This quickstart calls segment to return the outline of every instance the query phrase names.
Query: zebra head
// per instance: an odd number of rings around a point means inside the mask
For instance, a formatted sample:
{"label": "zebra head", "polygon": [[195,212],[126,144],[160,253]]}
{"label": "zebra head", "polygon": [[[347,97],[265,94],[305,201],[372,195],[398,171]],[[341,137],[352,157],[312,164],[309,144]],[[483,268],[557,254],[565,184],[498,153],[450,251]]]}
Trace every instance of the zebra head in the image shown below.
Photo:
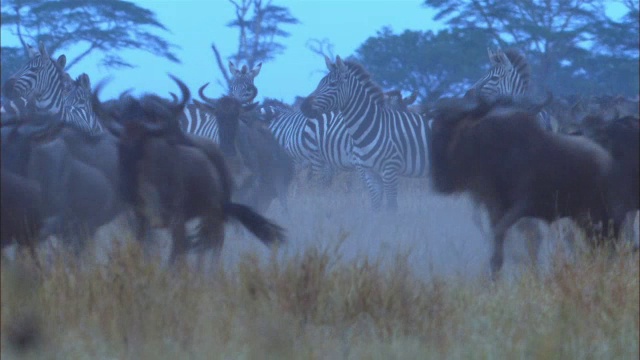
{"label": "zebra head", "polygon": [[4,83],[4,93],[10,101],[19,102],[36,94],[37,104],[39,108],[46,108],[60,109],[61,103],[50,104],[52,98],[56,97],[60,99],[59,94],[51,94],[52,86],[50,85],[56,81],[64,81],[65,77],[64,68],[66,64],[66,58],[63,54],[56,60],[51,59],[42,42],[39,42],[39,53],[31,49],[28,53],[30,58],[28,62],[24,65]]}
{"label": "zebra head", "polygon": [[317,87],[303,102],[301,106],[301,110],[305,116],[315,118],[321,114],[333,111],[340,111],[348,98],[350,79],[354,77],[350,75],[350,71],[348,67],[338,55],[334,64],[329,58],[325,55],[325,62],[328,69],[329,73],[322,78]]}
{"label": "zebra head", "polygon": [[231,76],[229,94],[244,104],[250,103],[258,95],[258,91],[254,83],[255,77],[259,74],[262,64],[258,63],[253,69],[249,70],[247,66],[243,65],[241,69],[237,69],[235,65],[230,60],[229,65],[229,69]]}
{"label": "zebra head", "polygon": [[516,95],[525,93],[527,91],[530,75],[530,67],[524,56],[516,50],[510,49],[505,52],[499,49],[495,52],[487,48],[491,66],[490,70],[468,90],[466,96],[471,96],[478,92],[482,95],[491,97],[498,95]]}

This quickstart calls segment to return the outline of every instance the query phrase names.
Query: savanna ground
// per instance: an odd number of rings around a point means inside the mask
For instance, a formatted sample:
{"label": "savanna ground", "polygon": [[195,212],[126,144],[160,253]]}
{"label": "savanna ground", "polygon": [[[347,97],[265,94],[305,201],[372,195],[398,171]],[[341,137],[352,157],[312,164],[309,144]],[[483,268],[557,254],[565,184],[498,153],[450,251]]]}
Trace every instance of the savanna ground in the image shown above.
{"label": "savanna ground", "polygon": [[[491,243],[478,225],[473,220],[473,206],[466,197],[443,197],[434,195],[420,181],[405,181],[399,195],[399,212],[392,214],[370,214],[368,196],[360,191],[359,181],[353,180],[353,192],[346,191],[344,177],[327,190],[311,190],[299,180],[291,190],[289,215],[275,202],[267,215],[288,229],[288,244],[270,251],[244,230],[230,224],[219,266],[206,272],[166,268],[166,236],[148,256],[118,225],[107,225],[79,260],[45,245],[46,271],[38,272],[27,258],[17,253],[15,261],[2,260],[1,319],[2,337],[1,356],[8,357],[67,359],[396,359],[454,358],[637,359],[639,355],[639,261],[637,252],[577,251],[571,260],[558,251],[548,251],[544,271],[527,266],[527,248],[519,236],[511,236],[502,278],[494,283],[487,278]],[[31,339],[35,345],[20,353],[14,344]],[[548,237],[555,233],[547,226]]]}

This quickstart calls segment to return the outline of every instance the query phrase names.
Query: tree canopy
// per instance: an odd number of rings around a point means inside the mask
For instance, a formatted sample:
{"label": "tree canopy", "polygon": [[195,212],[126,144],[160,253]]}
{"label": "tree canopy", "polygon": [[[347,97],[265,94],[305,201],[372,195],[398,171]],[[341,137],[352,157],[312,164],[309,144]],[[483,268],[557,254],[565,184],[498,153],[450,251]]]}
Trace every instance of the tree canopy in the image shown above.
{"label": "tree canopy", "polygon": [[508,2],[499,0],[425,0],[424,5],[436,10],[434,20],[446,23],[449,29],[437,33],[412,31],[395,34],[386,28],[365,41],[356,52],[356,57],[366,66],[381,85],[409,90],[416,87],[428,101],[444,94],[459,95],[464,92],[464,88],[479,78],[488,67],[487,47],[516,48],[525,54],[532,68],[532,91],[539,92],[548,89],[559,95],[577,93],[586,94],[622,94],[633,96],[638,95],[638,61],[639,57],[638,0],[623,0],[627,13],[617,20],[606,15],[604,0],[513,0]]}
{"label": "tree canopy", "polygon": [[[9,31],[19,38],[23,47],[27,45],[36,46],[39,41],[43,41],[50,54],[55,54],[76,46],[82,47],[83,51],[79,55],[68,59],[66,66],[67,71],[92,53],[99,52],[104,54],[99,64],[110,68],[127,67],[135,66],[119,55],[118,50],[135,49],[149,52],[176,62],[180,62],[173,50],[176,46],[163,39],[157,32],[168,32],[167,28],[157,20],[154,13],[129,1],[119,0],[63,0],[55,1],[23,0],[2,0],[2,31]],[[2,82],[24,63],[26,56],[23,49],[2,46]]]}

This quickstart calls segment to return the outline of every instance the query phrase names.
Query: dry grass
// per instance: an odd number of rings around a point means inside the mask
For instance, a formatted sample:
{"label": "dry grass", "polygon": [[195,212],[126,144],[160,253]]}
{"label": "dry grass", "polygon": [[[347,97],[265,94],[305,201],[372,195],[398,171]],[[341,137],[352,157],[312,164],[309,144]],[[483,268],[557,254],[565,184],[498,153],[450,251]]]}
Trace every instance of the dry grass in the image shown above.
{"label": "dry grass", "polygon": [[[294,199],[290,217],[273,210],[270,215],[290,228],[290,246],[269,252],[244,233],[229,228],[223,253],[224,265],[212,273],[198,273],[184,269],[167,270],[161,260],[146,256],[132,240],[113,247],[107,261],[89,253],[80,262],[65,256],[56,256],[45,272],[37,273],[27,260],[3,261],[1,299],[2,357],[17,354],[7,338],[21,331],[27,335],[40,328],[37,346],[25,354],[32,358],[167,359],[410,359],[433,358],[639,358],[639,261],[637,253],[597,251],[583,254],[573,263],[557,258],[543,276],[530,268],[514,280],[488,281],[486,275],[487,245],[465,215],[470,205],[414,193],[401,197],[399,214],[362,219],[367,212],[353,212],[352,205],[364,197],[359,194],[337,197],[307,194]],[[381,238],[394,243],[392,252]],[[434,256],[441,253],[445,260],[436,261]],[[477,266],[468,261],[477,258]],[[311,211],[309,203],[318,204]]]}

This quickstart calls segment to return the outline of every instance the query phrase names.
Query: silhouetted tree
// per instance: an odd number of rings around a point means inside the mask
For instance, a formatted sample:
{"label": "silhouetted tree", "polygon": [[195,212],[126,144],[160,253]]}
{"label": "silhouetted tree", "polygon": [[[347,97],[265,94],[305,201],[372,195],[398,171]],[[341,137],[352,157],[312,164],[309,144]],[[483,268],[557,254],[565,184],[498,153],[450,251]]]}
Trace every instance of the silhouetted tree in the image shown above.
{"label": "silhouetted tree", "polygon": [[180,62],[171,49],[173,45],[150,31],[153,30],[168,31],[156,18],[153,12],[128,1],[118,0],[63,0],[46,2],[35,0],[2,0],[2,26],[4,31],[9,31],[18,36],[23,46],[27,44],[36,45],[39,40],[44,42],[50,54],[57,53],[72,46],[81,45],[86,47],[84,51],[74,58],[68,59],[66,68],[69,69],[93,52],[102,52],[106,54],[100,63],[107,67],[130,67],[134,66],[116,53],[124,49],[137,49],[161,56],[175,62]]}
{"label": "silhouetted tree", "polygon": [[533,68],[534,84],[562,93],[573,92],[606,92],[615,87],[622,93],[631,94],[638,91],[637,81],[627,81],[623,84],[614,84],[619,77],[638,78],[638,2],[634,0],[624,0],[629,12],[620,22],[606,16],[604,0],[513,0],[509,1],[493,0],[425,0],[424,4],[437,10],[434,20],[443,20],[450,26],[461,29],[473,26],[484,30],[491,35],[493,41],[502,47],[515,47],[525,52]]}
{"label": "silhouetted tree", "polygon": [[[285,47],[278,39],[289,37],[290,33],[282,29],[283,24],[299,24],[298,20],[290,14],[289,10],[285,7],[274,5],[272,0],[228,0],[235,8],[236,18],[228,23],[227,27],[238,28],[238,51],[229,57],[237,64],[244,60],[250,69],[260,62],[267,62],[284,51]],[[222,61],[222,57],[214,42],[212,46],[218,66],[228,86],[229,82],[229,77],[226,64]]]}
{"label": "silhouetted tree", "polygon": [[386,89],[396,88],[408,91],[418,90],[423,102],[432,102],[444,95],[462,95],[475,79],[481,76],[488,67],[486,44],[491,42],[490,35],[485,31],[475,28],[444,30],[437,33],[407,30],[400,34],[394,34],[390,28],[384,28],[374,37],[369,37],[356,51],[356,59],[370,71],[377,82]]}

